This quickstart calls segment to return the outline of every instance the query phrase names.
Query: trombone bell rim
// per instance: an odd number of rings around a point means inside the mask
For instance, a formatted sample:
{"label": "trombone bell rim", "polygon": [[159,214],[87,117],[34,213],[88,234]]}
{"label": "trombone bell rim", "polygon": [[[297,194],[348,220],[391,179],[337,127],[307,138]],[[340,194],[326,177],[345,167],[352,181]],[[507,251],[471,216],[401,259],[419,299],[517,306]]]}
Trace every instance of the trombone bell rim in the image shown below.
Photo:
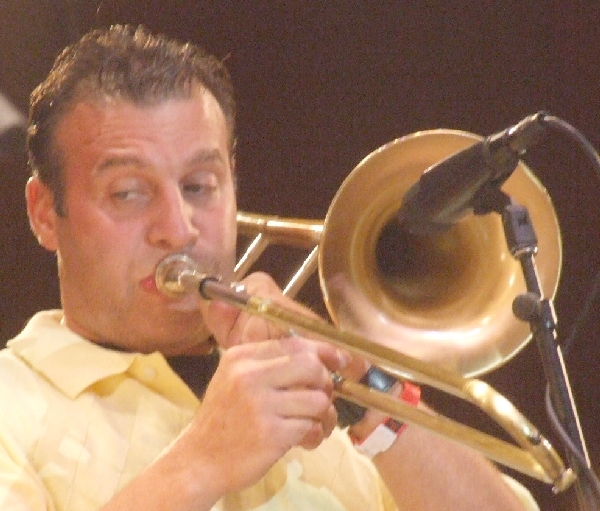
{"label": "trombone bell rim", "polygon": [[[381,243],[400,206],[402,197],[428,167],[482,139],[479,135],[457,130],[440,129],[420,132],[394,140],[371,153],[348,175],[332,201],[325,219],[319,247],[319,278],[326,307],[334,323],[342,329],[360,333],[384,345],[418,359],[467,376],[478,375],[495,369],[518,353],[531,338],[529,325],[517,319],[512,312],[512,300],[526,289],[519,262],[509,253],[499,215],[467,216],[440,235],[422,237],[392,234],[392,251],[381,256]],[[548,193],[526,165],[521,162],[502,188],[515,202],[527,207],[538,237],[537,269],[545,296],[554,296],[558,286],[562,255],[558,221]],[[391,264],[392,271],[381,266]]]}

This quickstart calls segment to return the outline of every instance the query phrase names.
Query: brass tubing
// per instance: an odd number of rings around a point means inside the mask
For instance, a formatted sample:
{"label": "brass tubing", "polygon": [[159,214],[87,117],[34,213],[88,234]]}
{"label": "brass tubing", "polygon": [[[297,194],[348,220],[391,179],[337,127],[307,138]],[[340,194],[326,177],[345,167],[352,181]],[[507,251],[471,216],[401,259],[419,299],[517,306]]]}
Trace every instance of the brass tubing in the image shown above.
{"label": "brass tubing", "polygon": [[377,409],[400,420],[421,426],[476,450],[490,459],[544,482],[553,484],[553,490],[558,493],[569,487],[575,479],[574,471],[565,468],[563,463],[550,444],[506,399],[484,382],[470,378],[430,365],[381,345],[354,333],[340,330],[321,318],[310,317],[282,306],[271,300],[248,294],[241,286],[223,282],[196,270],[195,264],[188,256],[176,255],[167,258],[157,267],[156,278],[158,288],[173,296],[194,292],[198,292],[206,299],[223,301],[244,311],[264,318],[281,327],[330,343],[364,357],[397,376],[428,385],[470,402],[484,411],[510,434],[521,448],[440,415],[433,415],[405,404],[390,396],[367,389],[341,378],[337,378],[336,389],[341,396],[368,407]]}
{"label": "brass tubing", "polygon": [[[501,426],[521,445],[522,449],[489,435],[439,415],[432,415],[396,400],[388,395],[364,389],[368,394],[358,390],[361,386],[344,380],[337,392],[345,398],[370,397],[358,403],[364,406],[377,409],[400,420],[419,425],[478,451],[490,459],[544,482],[553,484],[554,492],[564,491],[574,480],[574,472],[565,468],[562,461],[545,438],[511,406],[505,406],[509,402],[483,381],[468,378],[434,367],[375,343],[357,335],[339,330],[324,320],[301,315],[270,300],[233,291],[226,284],[207,278],[199,287],[202,295],[208,299],[219,299],[250,313],[261,316],[278,325],[330,343],[363,356],[372,362],[401,377],[434,387],[471,403],[484,411]],[[501,413],[495,405],[500,403],[504,409]]]}

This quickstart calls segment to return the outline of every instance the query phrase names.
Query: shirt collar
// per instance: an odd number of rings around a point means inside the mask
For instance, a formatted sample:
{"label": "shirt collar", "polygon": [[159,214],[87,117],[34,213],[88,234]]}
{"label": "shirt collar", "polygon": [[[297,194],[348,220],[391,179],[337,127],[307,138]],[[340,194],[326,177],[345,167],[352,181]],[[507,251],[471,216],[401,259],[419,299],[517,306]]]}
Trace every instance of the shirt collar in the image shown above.
{"label": "shirt collar", "polygon": [[149,385],[156,391],[181,404],[193,405],[198,402],[192,392],[170,368],[167,362],[160,353],[144,354],[111,350],[87,340],[72,331],[64,325],[62,310],[41,311],[34,315],[20,334],[6,344],[13,351],[46,378],[62,392],[71,398],[75,398],[90,386],[108,377],[126,373],[139,380],[144,380],[144,371],[150,367],[158,375],[153,385]]}

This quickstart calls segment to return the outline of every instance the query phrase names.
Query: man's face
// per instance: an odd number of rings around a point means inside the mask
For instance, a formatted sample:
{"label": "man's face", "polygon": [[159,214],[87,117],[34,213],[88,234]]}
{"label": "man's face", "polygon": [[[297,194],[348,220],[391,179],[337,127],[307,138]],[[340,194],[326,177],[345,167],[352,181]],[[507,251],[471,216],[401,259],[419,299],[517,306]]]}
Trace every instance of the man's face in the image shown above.
{"label": "man's face", "polygon": [[153,106],[137,106],[123,100],[78,102],[58,123],[54,140],[64,168],[66,217],[59,217],[52,211],[48,212],[51,227],[42,242],[45,247],[57,251],[62,302],[66,324],[73,330],[91,340],[147,352],[159,350],[166,354],[197,352],[203,335],[202,318],[198,308],[199,297],[194,295],[176,300],[167,298],[157,290],[154,280],[156,266],[168,253],[185,252],[197,261],[201,271],[230,277],[235,257],[236,225],[235,192],[228,131],[223,113],[214,96],[198,86],[189,99],[171,99]]}

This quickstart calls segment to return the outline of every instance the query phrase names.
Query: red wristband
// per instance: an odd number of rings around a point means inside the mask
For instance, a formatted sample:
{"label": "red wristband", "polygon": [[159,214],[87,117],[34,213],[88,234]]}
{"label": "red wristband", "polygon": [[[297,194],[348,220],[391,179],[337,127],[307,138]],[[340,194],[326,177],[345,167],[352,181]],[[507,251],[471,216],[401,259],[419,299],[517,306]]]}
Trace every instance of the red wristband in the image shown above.
{"label": "red wristband", "polygon": [[[387,417],[365,438],[360,440],[351,435],[350,436],[353,443],[358,450],[370,458],[374,457],[375,455],[388,449],[408,425],[391,417]],[[404,401],[416,407],[420,400],[421,390],[419,386],[408,381],[404,381],[400,398]]]}

